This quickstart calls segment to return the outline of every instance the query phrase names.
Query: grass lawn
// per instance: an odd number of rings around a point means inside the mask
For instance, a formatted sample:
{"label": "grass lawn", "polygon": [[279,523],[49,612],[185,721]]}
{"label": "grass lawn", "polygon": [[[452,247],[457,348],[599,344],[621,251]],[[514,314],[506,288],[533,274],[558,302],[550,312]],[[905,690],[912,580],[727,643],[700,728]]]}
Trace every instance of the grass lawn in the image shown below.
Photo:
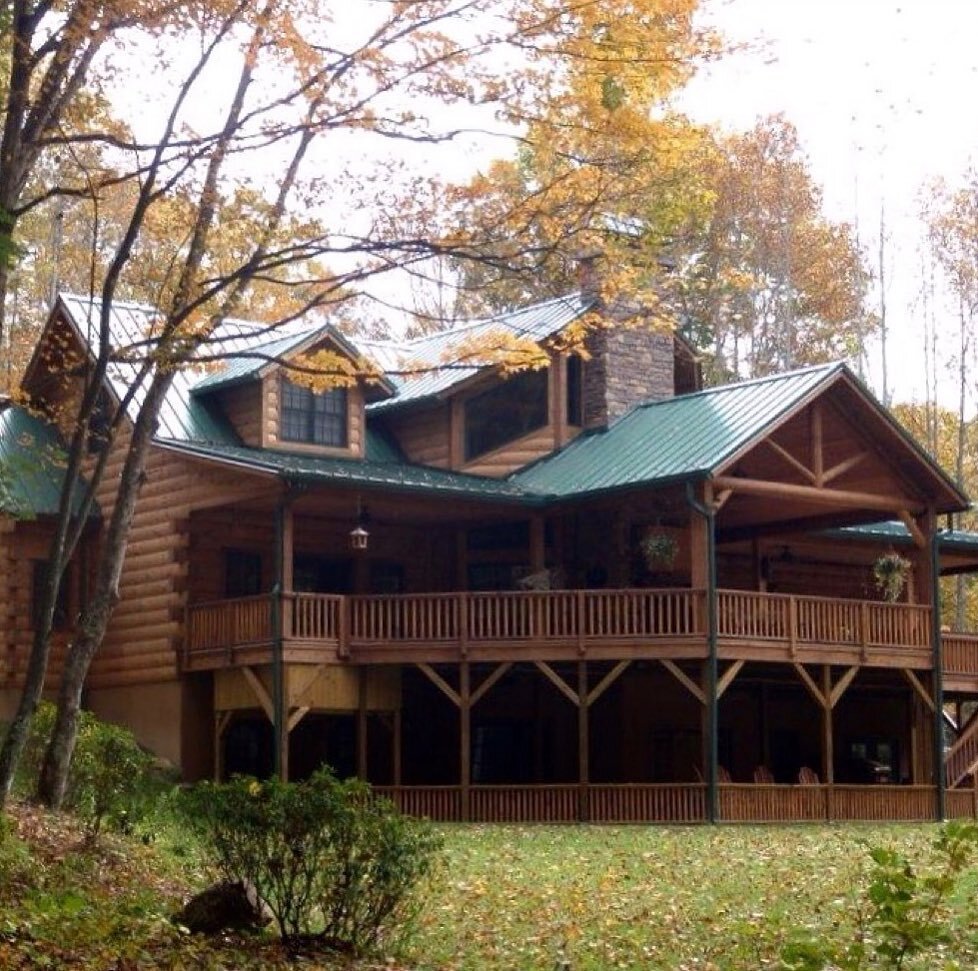
{"label": "grass lawn", "polygon": [[[779,966],[779,948],[794,935],[847,934],[856,892],[865,885],[869,863],[866,844],[891,846],[926,861],[938,828],[934,826],[848,827],[655,828],[651,827],[469,827],[446,830],[447,860],[442,884],[432,897],[410,951],[413,965],[422,968],[499,969],[555,969],[565,959],[571,969],[749,969]],[[978,968],[973,910],[965,919],[952,954],[962,968]],[[961,904],[967,910],[974,881],[969,874],[962,887]],[[922,967],[937,968],[933,955]]]}
{"label": "grass lawn", "polygon": [[[648,827],[444,827],[445,858],[412,935],[389,954],[357,965],[308,959],[289,964],[273,942],[250,939],[192,940],[165,920],[184,896],[207,880],[183,834],[171,834],[149,846],[109,839],[95,856],[78,850],[79,833],[67,819],[20,807],[14,817],[24,844],[7,839],[0,879],[0,968],[148,969],[153,968],[260,968],[513,969],[519,971],[566,969],[748,969],[780,967],[778,954],[785,941],[799,933],[851,934],[852,907],[869,869],[866,844],[892,846],[924,861],[938,831],[934,826],[652,828]],[[969,873],[960,892],[960,922],[952,948],[909,968],[978,968],[978,931],[971,899],[976,881]]]}

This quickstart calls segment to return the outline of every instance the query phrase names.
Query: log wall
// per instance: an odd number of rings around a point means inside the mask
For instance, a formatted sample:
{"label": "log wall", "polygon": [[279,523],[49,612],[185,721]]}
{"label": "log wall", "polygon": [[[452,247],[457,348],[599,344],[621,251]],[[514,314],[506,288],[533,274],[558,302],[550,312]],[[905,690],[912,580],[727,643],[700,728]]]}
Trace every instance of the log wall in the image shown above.
{"label": "log wall", "polygon": [[228,388],[217,393],[218,403],[244,444],[253,447],[261,447],[263,439],[262,411],[264,385],[257,381],[247,383]]}
{"label": "log wall", "polygon": [[[0,519],[0,687],[17,688],[22,686],[33,638],[32,613],[34,563],[47,559],[51,537],[50,524],[34,521],[15,522],[9,519]],[[69,634],[67,630],[58,630],[52,634],[51,651],[45,684],[45,691],[55,690],[60,681]],[[85,562],[83,552],[71,566],[67,575],[69,616],[78,610],[79,601],[81,564]]]}
{"label": "log wall", "polygon": [[[239,501],[259,491],[274,488],[268,478],[243,476],[241,472],[190,460],[175,453],[154,447],[148,458],[145,481],[134,517],[120,589],[120,601],[112,618],[105,641],[93,664],[88,683],[93,689],[170,680],[178,677],[177,664],[186,599],[190,516],[192,509]],[[116,444],[98,497],[104,516],[109,515],[124,460],[126,441]]]}
{"label": "log wall", "polygon": [[410,410],[393,414],[384,419],[385,426],[395,438],[406,456],[410,461],[442,468],[450,467],[450,409],[447,404],[441,403],[434,407]]}

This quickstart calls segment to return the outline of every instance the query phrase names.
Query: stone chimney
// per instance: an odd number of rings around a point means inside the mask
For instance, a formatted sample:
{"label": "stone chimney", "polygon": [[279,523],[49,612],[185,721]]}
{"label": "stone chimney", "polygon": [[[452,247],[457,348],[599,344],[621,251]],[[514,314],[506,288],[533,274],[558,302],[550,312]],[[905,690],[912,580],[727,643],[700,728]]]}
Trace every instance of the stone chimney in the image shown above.
{"label": "stone chimney", "polygon": [[[597,309],[605,319],[605,326],[595,329],[588,335],[585,346],[590,356],[583,368],[583,404],[585,428],[608,426],[641,401],[671,398],[675,392],[674,338],[670,332],[659,332],[635,318],[642,311],[633,303],[622,299],[613,306],[598,305]],[[603,254],[598,249],[578,255],[578,278],[582,299],[598,296],[600,291]]]}

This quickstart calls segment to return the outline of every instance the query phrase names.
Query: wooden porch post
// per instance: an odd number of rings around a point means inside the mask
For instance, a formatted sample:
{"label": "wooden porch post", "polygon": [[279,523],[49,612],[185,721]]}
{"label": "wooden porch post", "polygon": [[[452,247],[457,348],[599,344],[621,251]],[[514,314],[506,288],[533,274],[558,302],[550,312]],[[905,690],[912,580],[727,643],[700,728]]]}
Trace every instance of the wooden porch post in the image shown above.
{"label": "wooden porch post", "polygon": [[545,532],[545,520],[541,513],[534,513],[531,517],[529,525],[529,568],[531,573],[537,573],[546,570]]}
{"label": "wooden porch post", "polygon": [[917,556],[918,589],[923,597],[929,599],[931,612],[932,680],[934,710],[933,714],[932,775],[936,791],[935,808],[936,819],[940,821],[946,819],[946,786],[944,752],[943,683],[943,651],[940,604],[940,566],[936,514],[933,508],[929,508],[922,516],[918,517],[916,524],[925,542],[920,546]]}
{"label": "wooden porch post", "polygon": [[471,750],[471,709],[470,666],[468,661],[464,660],[460,662],[459,685],[460,737],[460,768],[461,814],[462,821],[470,821]]}
{"label": "wooden porch post", "polygon": [[393,713],[393,784],[397,787],[401,786],[402,782],[402,712],[399,706]]}
{"label": "wooden porch post", "polygon": [[578,732],[579,794],[578,819],[583,822],[588,820],[589,754],[589,716],[587,660],[578,660]]}
{"label": "wooden porch post", "polygon": [[831,665],[825,664],[822,670],[823,720],[822,769],[822,777],[826,784],[826,816],[829,821],[834,820],[834,739]]}
{"label": "wooden porch post", "polygon": [[273,697],[274,767],[275,774],[283,781],[288,781],[288,751],[289,733],[287,713],[284,660],[283,655],[285,635],[289,625],[284,616],[285,599],[283,593],[287,579],[291,583],[292,570],[291,565],[293,521],[291,496],[284,496],[276,506],[275,529],[275,584],[272,603],[273,637]]}
{"label": "wooden porch post", "polygon": [[367,670],[365,666],[360,666],[358,670],[358,702],[356,728],[356,743],[357,775],[360,780],[367,781],[367,739],[368,719],[368,681]]}
{"label": "wooden porch post", "polygon": [[717,599],[715,533],[715,510],[713,504],[712,485],[703,482],[698,496],[692,483],[687,483],[687,503],[690,509],[691,557],[691,584],[694,589],[704,589],[706,602],[707,659],[705,669],[706,720],[705,775],[707,786],[707,821],[713,823],[719,820],[718,768],[718,708]]}

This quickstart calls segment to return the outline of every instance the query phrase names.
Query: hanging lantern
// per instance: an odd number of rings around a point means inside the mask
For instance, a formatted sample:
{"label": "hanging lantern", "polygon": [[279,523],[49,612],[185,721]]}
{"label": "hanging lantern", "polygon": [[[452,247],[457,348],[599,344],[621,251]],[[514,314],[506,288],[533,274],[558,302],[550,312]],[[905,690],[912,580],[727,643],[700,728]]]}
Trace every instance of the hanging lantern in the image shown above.
{"label": "hanging lantern", "polygon": [[351,548],[356,551],[362,551],[368,549],[369,533],[363,526],[357,525],[350,533]]}
{"label": "hanging lantern", "polygon": [[350,532],[350,537],[351,549],[355,551],[365,551],[368,547],[369,537],[369,533],[366,527],[369,523],[369,515],[365,507],[363,507],[358,499],[357,525]]}

